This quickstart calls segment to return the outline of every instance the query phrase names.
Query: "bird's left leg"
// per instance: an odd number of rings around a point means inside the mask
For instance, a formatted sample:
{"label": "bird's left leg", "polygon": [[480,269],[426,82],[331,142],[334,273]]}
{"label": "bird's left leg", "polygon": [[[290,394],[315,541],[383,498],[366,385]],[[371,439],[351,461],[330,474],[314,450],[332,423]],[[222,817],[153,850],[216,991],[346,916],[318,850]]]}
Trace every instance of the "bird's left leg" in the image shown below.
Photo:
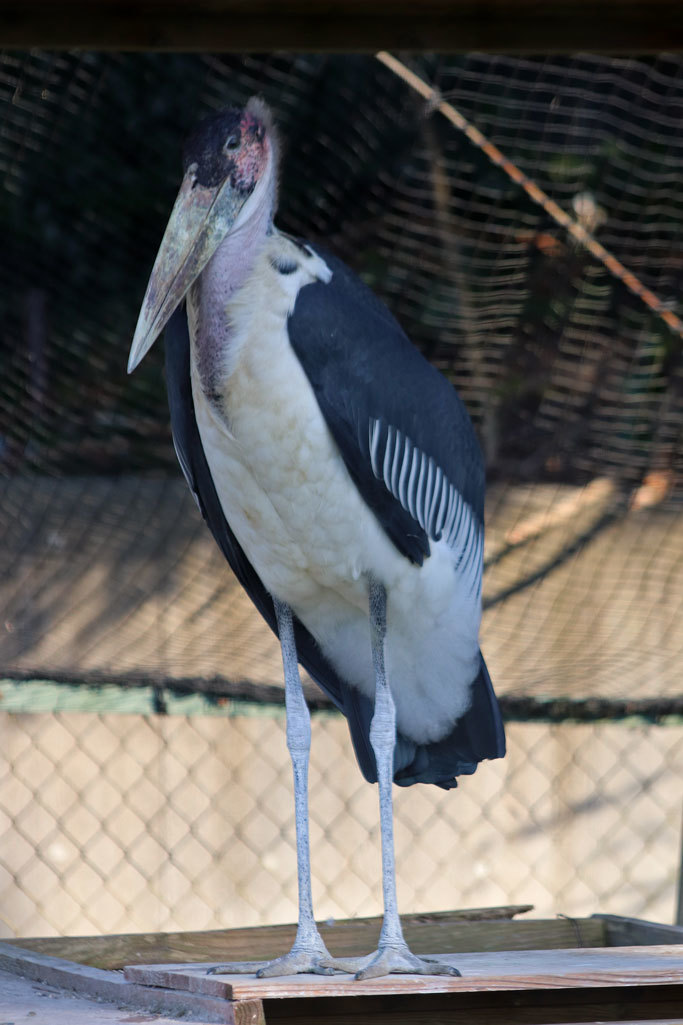
{"label": "bird's left leg", "polygon": [[368,979],[392,973],[432,975],[461,975],[456,968],[435,960],[416,956],[410,950],[404,939],[398,911],[396,890],[392,794],[394,751],[396,736],[396,711],[385,669],[385,645],[387,614],[386,589],[377,580],[369,579],[369,605],[373,661],[376,685],[375,708],[370,730],[370,735],[377,766],[380,806],[384,918],[377,952],[364,958],[335,959],[335,968],[356,973],[356,979]]}
{"label": "bird's left leg", "polygon": [[[311,884],[308,815],[308,767],[311,737],[310,715],[301,686],[294,632],[292,612],[289,606],[274,598],[274,603],[284,667],[287,726],[287,742],[292,762],[294,778],[299,911],[297,932],[294,944],[289,953],[270,962],[241,962],[225,964],[209,969],[209,974],[256,973],[258,977],[284,976],[305,973],[332,975],[335,964],[319,933],[313,916]],[[330,963],[324,967],[322,961]]]}

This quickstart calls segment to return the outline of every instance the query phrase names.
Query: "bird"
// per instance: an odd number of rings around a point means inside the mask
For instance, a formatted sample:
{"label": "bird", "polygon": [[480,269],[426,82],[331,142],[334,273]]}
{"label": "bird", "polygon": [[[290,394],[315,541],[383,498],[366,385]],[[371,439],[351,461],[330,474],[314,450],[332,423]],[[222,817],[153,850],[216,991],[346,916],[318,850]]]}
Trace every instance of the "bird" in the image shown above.
{"label": "bird", "polygon": [[[130,351],[128,373],[133,371],[162,332],[172,435],[178,461],[203,517],[235,575],[280,642],[284,670],[287,744],[293,766],[298,888],[298,925],[292,950],[270,962],[236,962],[212,967],[213,972],[255,972],[260,976],[349,972],[359,980],[391,974],[461,974],[446,962],[415,956],[404,939],[397,903],[393,833],[392,785],[433,784],[449,790],[482,761],[505,755],[505,735],[499,707],[479,644],[484,532],[484,466],[472,422],[453,385],[412,344],[386,305],[332,251],[279,230],[275,225],[281,145],[273,114],[261,98],[253,97],[244,105],[223,108],[201,120],[184,144],[182,182],[147,285]],[[358,958],[333,958],[320,935],[313,915],[308,822],[308,763],[311,740],[310,713],[300,684],[301,664],[346,718],[360,770],[369,783],[378,782],[384,916],[377,950]]]}

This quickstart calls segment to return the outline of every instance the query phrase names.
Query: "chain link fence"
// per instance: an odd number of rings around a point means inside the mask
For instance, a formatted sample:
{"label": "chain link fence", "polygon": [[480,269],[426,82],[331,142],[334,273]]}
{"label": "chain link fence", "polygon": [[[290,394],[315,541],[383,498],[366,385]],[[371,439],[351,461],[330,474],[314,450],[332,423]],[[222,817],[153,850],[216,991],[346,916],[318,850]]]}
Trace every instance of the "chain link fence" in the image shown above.
{"label": "chain link fence", "polygon": [[[293,812],[278,646],[240,591],[203,526],[175,465],[158,353],[127,379],[124,365],[141,295],[178,184],[181,138],[200,115],[259,92],[272,104],[285,141],[279,224],[336,250],[386,300],[423,352],[458,384],[480,435],[489,471],[482,646],[510,725],[506,761],[482,766],[453,793],[422,786],[395,793],[400,908],[416,912],[472,905],[533,903],[538,914],[611,912],[672,920],[680,854],[683,703],[680,669],[683,652],[683,376],[677,299],[683,288],[683,58],[666,54],[647,58],[424,56],[408,62],[483,136],[456,128],[387,68],[369,57],[58,54],[0,54],[0,223],[5,241],[0,260],[0,932],[4,936],[224,927],[293,920],[296,912]],[[310,785],[315,909],[321,918],[380,913],[377,793],[357,773],[345,725],[306,680],[315,715]],[[603,248],[579,244],[580,228]]]}
{"label": "chain link fence", "polygon": [[[59,713],[3,716],[0,810],[4,838],[0,872],[1,935],[6,936],[201,929],[266,924],[296,920],[296,867],[290,772],[282,714],[221,717],[143,716]],[[395,792],[399,903],[405,912],[518,903],[535,905],[535,914],[581,916],[599,910],[671,922],[674,910],[681,814],[680,778],[683,771],[683,726],[510,724],[506,762],[483,765],[452,794],[425,785]],[[322,919],[382,913],[377,791],[361,779],[348,742],[346,723],[334,714],[314,716],[310,795],[313,884],[316,915]]]}

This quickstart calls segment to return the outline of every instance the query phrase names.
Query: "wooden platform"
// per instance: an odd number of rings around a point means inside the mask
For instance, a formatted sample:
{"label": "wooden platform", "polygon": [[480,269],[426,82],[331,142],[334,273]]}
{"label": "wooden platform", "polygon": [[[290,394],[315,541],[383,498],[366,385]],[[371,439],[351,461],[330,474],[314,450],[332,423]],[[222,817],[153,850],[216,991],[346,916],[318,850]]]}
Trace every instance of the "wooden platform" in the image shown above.
{"label": "wooden platform", "polygon": [[[21,945],[0,944],[0,967],[39,981],[130,1008],[175,1016],[184,1020],[262,1025],[278,1021],[306,1023],[407,1024],[502,1025],[555,1025],[560,1023],[617,1022],[683,1023],[683,929],[609,916],[575,919],[515,921],[505,917],[516,909],[494,909],[469,919],[462,913],[409,917],[404,921],[407,938],[419,953],[436,953],[459,968],[463,977],[394,976],[360,982],[341,974],[330,977],[300,976],[258,981],[253,975],[209,976],[205,970],[221,956],[269,957],[286,949],[292,927],[197,933],[20,941]],[[328,924],[323,930],[334,953],[367,952],[367,939],[379,929],[379,920]],[[428,944],[436,938],[449,941],[450,954]],[[81,961],[54,956],[60,948]],[[178,963],[178,952],[185,951],[185,963]],[[589,936],[591,946],[581,946]]]}
{"label": "wooden platform", "polygon": [[173,989],[230,1000],[284,1000],[296,998],[383,996],[393,995],[559,989],[589,989],[600,987],[676,984],[681,986],[681,1008],[683,1012],[683,949],[679,946],[658,945],[649,947],[595,948],[571,950],[541,950],[451,954],[437,953],[431,955],[460,969],[462,977],[398,975],[362,981],[340,974],[330,977],[303,975],[264,979],[248,975],[208,975],[211,964],[127,966],[123,975],[128,981],[141,985]]}

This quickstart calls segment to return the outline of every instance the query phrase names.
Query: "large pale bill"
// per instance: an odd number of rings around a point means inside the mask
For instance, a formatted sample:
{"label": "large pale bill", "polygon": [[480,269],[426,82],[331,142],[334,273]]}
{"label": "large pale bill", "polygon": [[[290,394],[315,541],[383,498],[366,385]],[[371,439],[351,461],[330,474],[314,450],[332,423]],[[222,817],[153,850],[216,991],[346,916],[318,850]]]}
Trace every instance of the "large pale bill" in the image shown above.
{"label": "large pale bill", "polygon": [[147,287],[138,320],[128,360],[128,374],[134,370],[149,350],[173,313],[230,230],[246,198],[232,187],[229,180],[214,188],[199,185],[191,169],[184,178],[161,243]]}

